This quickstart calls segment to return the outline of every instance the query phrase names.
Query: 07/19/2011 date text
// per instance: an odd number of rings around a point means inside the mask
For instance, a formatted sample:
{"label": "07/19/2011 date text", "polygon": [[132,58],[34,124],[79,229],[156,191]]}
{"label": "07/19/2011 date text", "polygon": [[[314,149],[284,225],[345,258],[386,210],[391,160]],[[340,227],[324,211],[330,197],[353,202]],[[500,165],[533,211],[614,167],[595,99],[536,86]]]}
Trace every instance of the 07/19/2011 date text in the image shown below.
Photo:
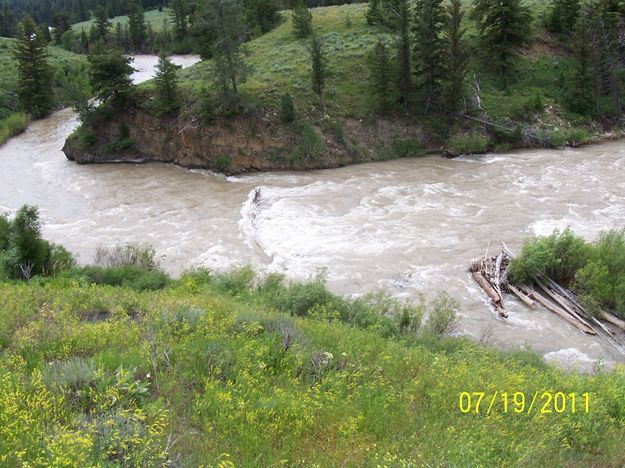
{"label": "07/19/2011 date text", "polygon": [[459,408],[462,413],[469,414],[489,414],[494,411],[515,414],[530,414],[534,413],[545,414],[551,414],[574,413],[578,412],[589,413],[590,409],[590,396],[588,392],[582,393],[567,393],[563,392],[537,391],[530,393],[520,391],[512,392],[496,391],[490,395],[485,392],[460,392],[459,397]]}

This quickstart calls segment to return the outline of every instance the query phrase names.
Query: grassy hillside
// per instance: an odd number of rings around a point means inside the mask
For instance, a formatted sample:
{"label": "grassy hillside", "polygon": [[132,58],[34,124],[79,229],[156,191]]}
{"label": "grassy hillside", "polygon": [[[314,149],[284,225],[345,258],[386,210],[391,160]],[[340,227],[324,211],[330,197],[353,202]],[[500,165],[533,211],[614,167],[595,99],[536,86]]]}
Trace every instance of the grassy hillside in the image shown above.
{"label": "grassy hillside", "polygon": [[[160,31],[162,28],[164,19],[169,20],[170,16],[169,8],[164,8],[163,11],[153,10],[145,11],[145,18],[146,22],[151,24],[153,31]],[[89,20],[73,24],[72,29],[77,32],[79,32],[83,29],[88,33],[91,27],[95,22],[94,18]],[[112,24],[112,30],[114,30],[116,24],[121,23],[122,25],[127,24],[128,20],[127,15],[113,17],[109,20]]]}
{"label": "grassy hillside", "polygon": [[[53,84],[56,102],[56,106],[61,107],[71,105],[80,95],[88,95],[89,91],[88,64],[85,56],[78,55],[53,46],[49,46],[50,62],[53,68]],[[4,142],[8,137],[12,136],[11,132],[15,130],[14,122],[27,125],[28,119],[23,113],[29,110],[21,108],[16,91],[18,78],[17,71],[17,65],[12,55],[13,39],[0,38],[0,144]]]}
{"label": "grassy hillside", "polygon": [[[486,114],[498,121],[533,122],[541,121],[546,127],[560,127],[573,117],[566,114],[559,105],[564,99],[562,78],[570,66],[570,60],[556,40],[547,34],[540,25],[547,8],[544,2],[530,2],[535,18],[537,36],[533,46],[524,52],[519,60],[518,79],[507,92],[500,91],[480,64],[472,62],[468,76],[477,77],[481,84],[483,104]],[[314,29],[324,41],[330,74],[325,94],[325,101],[331,114],[361,118],[375,118],[375,109],[367,83],[368,70],[366,57],[379,37],[391,42],[392,36],[382,27],[367,25],[365,18],[367,4],[353,4],[312,9]],[[241,89],[270,107],[277,108],[280,96],[287,91],[293,95],[301,115],[308,116],[317,100],[310,88],[310,67],[306,40],[294,38],[289,13],[284,12],[285,20],[276,29],[246,44],[250,54],[246,60],[255,70]],[[209,75],[209,61],[180,72],[184,88],[197,91],[206,86]],[[468,37],[477,34],[472,21],[465,17]],[[532,110],[532,103],[538,93],[541,102]]]}
{"label": "grassy hillside", "polygon": [[[329,296],[320,284],[285,287],[275,276],[255,287],[247,269],[218,277],[205,273],[188,274],[159,291],[148,292],[94,285],[75,279],[34,280],[29,283],[0,283],[0,464],[72,466],[111,464],[157,466],[169,461],[178,465],[261,466],[275,465],[322,466],[408,466],[471,465],[620,466],[624,465],[625,423],[625,367],[591,376],[568,374],[549,367],[528,351],[506,354],[457,339],[393,332],[389,303],[373,309],[346,307],[340,298]],[[460,392],[483,392],[490,396],[496,391],[590,393],[589,413],[578,406],[577,412],[517,414],[497,403],[490,414],[463,414],[458,407]]]}

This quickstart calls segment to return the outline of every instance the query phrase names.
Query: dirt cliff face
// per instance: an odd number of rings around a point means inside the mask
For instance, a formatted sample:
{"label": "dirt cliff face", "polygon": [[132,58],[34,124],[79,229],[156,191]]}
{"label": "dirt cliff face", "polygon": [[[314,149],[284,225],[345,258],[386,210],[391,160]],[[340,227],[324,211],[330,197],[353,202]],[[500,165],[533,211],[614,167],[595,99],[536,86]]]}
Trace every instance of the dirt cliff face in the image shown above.
{"label": "dirt cliff face", "polygon": [[[131,109],[92,129],[94,141],[86,146],[75,134],[66,141],[63,150],[68,159],[81,163],[141,162],[154,161],[172,163],[185,167],[208,169],[231,174],[253,171],[321,169],[390,157],[388,150],[396,139],[407,138],[419,140],[421,136],[418,127],[402,121],[395,122],[380,120],[370,124],[351,119],[327,125],[312,126],[299,123],[285,124],[274,116],[254,117],[240,116],[228,119],[218,119],[208,125],[180,117],[154,116],[137,109]],[[117,144],[123,139],[129,144],[123,145]],[[308,126],[304,131],[302,125]]]}

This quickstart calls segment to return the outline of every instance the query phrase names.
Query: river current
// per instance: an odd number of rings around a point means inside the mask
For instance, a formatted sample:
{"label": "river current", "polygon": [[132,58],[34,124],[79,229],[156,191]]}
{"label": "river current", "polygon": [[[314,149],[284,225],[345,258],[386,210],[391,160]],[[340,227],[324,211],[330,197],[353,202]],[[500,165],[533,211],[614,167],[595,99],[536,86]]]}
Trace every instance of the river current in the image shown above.
{"label": "river current", "polygon": [[[279,271],[294,279],[306,279],[325,267],[330,288],[342,294],[359,294],[383,288],[400,297],[416,299],[421,291],[430,297],[436,290],[445,290],[462,304],[458,333],[478,339],[488,336],[492,344],[509,349],[529,346],[560,366],[589,370],[601,359],[609,367],[625,357],[601,338],[584,335],[545,310],[530,310],[510,298],[506,301],[509,319],[497,319],[482,291],[473,282],[467,270],[469,260],[483,254],[489,245],[492,252],[498,251],[501,239],[517,252],[526,238],[570,226],[579,234],[592,240],[604,229],[623,226],[625,219],[625,142],[618,141],[576,149],[515,151],[508,154],[473,156],[450,160],[434,156],[357,165],[338,169],[298,173],[261,173],[232,177],[160,164],[78,165],[67,160],[61,150],[66,138],[79,125],[73,110],[65,109],[32,124],[25,133],[0,146],[0,211],[13,212],[25,202],[40,207],[46,237],[69,248],[83,264],[91,261],[96,246],[131,241],[150,242],[161,257],[162,266],[173,275],[194,265],[220,269],[249,264],[260,272]],[[151,78],[156,59],[149,56],[135,57],[135,82]],[[197,61],[196,57],[175,57],[184,67]],[[254,202],[254,190],[260,187],[260,197]]]}

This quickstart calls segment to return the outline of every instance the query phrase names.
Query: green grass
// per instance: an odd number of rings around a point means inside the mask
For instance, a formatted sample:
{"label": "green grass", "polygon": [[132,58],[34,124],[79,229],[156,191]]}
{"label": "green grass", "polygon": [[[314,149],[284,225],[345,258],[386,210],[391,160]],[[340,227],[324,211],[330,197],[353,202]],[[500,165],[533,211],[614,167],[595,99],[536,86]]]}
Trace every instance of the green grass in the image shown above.
{"label": "green grass", "polygon": [[[504,353],[455,338],[435,338],[430,335],[385,335],[376,323],[342,321],[334,301],[341,300],[324,292],[321,285],[283,287],[276,276],[253,288],[251,272],[242,270],[221,277],[204,272],[185,275],[160,291],[141,292],[130,289],[90,285],[71,278],[0,284],[0,462],[8,466],[26,465],[81,466],[99,465],[158,466],[171,459],[184,466],[235,464],[241,466],[410,466],[623,466],[625,438],[625,367],[591,376],[551,369],[531,352]],[[509,391],[590,392],[590,412],[505,414],[500,403],[490,414],[463,414],[458,407],[460,392],[484,392]]]}
{"label": "green grass", "polygon": [[[168,8],[164,8],[162,12],[158,11],[158,9],[145,11],[145,21],[151,24],[152,28],[155,32],[162,30],[163,20],[167,18],[170,30],[171,28],[170,12]],[[89,20],[73,24],[72,29],[77,32],[79,32],[83,29],[88,33],[91,27],[95,23],[95,19],[91,19]],[[125,15],[121,16],[117,16],[110,19],[112,26],[111,30],[114,30],[116,24],[120,23],[123,25],[127,24],[128,20],[128,16]]]}
{"label": "green grass", "polygon": [[10,138],[24,131],[28,126],[30,122],[30,117],[23,113],[15,113],[8,116],[7,118],[0,120],[0,146]]}
{"label": "green grass", "polygon": [[[72,105],[79,96],[89,94],[88,64],[85,56],[75,54],[54,46],[49,46],[50,63],[53,69],[53,85],[55,97],[55,106],[60,107]],[[0,38],[0,120],[6,119],[9,115],[29,111],[21,108],[16,92],[18,76],[17,71],[17,65],[12,55],[13,39]]]}
{"label": "green grass", "polygon": [[[367,70],[365,56],[379,38],[387,35],[383,30],[367,25],[365,19],[366,4],[353,4],[312,9],[314,30],[322,38],[328,59],[328,77],[325,98],[332,111],[339,115],[363,116],[373,111],[375,107],[368,95],[366,76]],[[246,46],[250,53],[247,61],[255,71],[241,87],[242,92],[261,98],[265,105],[279,109],[282,95],[287,91],[293,96],[297,112],[307,115],[318,101],[311,89],[307,40],[294,38],[289,12],[283,12],[284,21],[272,31],[249,42]],[[198,91],[206,85],[209,63],[203,62],[180,72],[184,89]],[[345,19],[348,15],[351,21],[351,27],[347,28]]]}

